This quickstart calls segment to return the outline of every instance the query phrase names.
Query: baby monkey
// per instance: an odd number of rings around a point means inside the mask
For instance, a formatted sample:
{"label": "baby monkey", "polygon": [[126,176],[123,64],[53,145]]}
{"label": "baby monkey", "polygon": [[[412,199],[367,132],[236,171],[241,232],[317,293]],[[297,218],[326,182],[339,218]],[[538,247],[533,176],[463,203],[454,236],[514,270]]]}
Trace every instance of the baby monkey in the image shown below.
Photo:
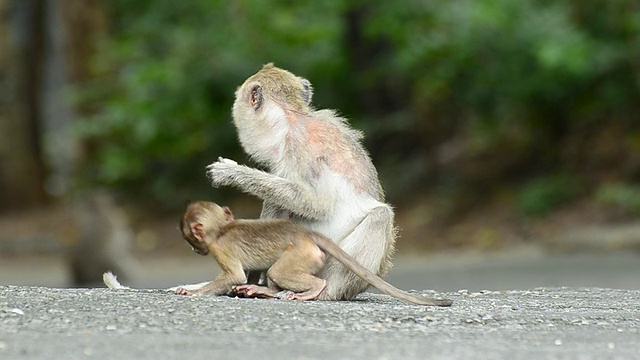
{"label": "baby monkey", "polygon": [[[216,279],[192,293],[184,288],[177,288],[176,293],[182,295],[199,295],[203,294],[222,295],[234,291],[240,295],[250,297],[279,297],[282,290],[286,290],[283,298],[293,300],[312,300],[317,298],[327,285],[327,281],[316,276],[323,268],[328,255],[336,259],[361,278],[384,293],[405,301],[421,305],[440,306],[450,306],[453,302],[448,299],[435,299],[423,296],[413,295],[394,287],[361,265],[332,241],[320,234],[287,220],[236,220],[229,208],[220,206],[211,202],[198,201],[189,203],[180,223],[180,228],[183,236],[197,254],[204,255],[211,253],[220,265],[222,272]],[[245,271],[267,270],[268,286],[246,284],[247,280]]]}

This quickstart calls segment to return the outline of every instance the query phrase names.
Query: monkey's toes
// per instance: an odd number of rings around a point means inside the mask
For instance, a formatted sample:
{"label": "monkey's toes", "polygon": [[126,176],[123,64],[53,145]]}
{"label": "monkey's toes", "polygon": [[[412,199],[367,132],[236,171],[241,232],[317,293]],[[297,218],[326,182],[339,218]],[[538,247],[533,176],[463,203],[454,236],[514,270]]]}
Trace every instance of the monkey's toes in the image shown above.
{"label": "monkey's toes", "polygon": [[284,290],[275,294],[275,298],[282,300],[296,300],[296,295],[294,292],[286,290]]}

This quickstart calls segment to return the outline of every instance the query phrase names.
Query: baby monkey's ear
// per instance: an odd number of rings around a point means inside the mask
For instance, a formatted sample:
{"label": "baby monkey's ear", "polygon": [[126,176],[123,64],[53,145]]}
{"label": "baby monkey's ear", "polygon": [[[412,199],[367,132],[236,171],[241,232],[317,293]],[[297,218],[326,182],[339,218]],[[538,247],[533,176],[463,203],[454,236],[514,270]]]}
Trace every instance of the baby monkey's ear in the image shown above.
{"label": "baby monkey's ear", "polygon": [[225,215],[228,221],[234,221],[235,219],[233,214],[229,208],[225,206],[225,207],[222,208]]}
{"label": "baby monkey's ear", "polygon": [[202,223],[197,222],[193,222],[189,224],[190,230],[192,236],[199,241],[204,241],[205,235],[204,227]]}

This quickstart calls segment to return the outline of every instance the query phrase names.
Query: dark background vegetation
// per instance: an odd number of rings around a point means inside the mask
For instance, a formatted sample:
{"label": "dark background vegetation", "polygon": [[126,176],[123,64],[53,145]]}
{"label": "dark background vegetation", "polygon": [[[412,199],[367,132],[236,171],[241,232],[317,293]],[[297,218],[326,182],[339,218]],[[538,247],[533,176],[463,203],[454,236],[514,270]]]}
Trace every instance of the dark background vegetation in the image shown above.
{"label": "dark background vegetation", "polygon": [[0,2],[0,145],[0,209],[5,213],[61,202],[97,187],[106,188],[140,217],[178,214],[186,199],[206,198],[233,203],[239,194],[231,189],[212,190],[204,176],[204,168],[220,155],[247,163],[236,139],[230,115],[235,88],[268,61],[309,79],[315,87],[315,107],[336,109],[366,134],[365,144],[379,170],[390,203],[396,205],[405,240],[428,248],[472,243],[490,247],[513,238],[527,239],[535,224],[618,222],[630,220],[640,212],[640,2],[631,0],[536,0],[328,1],[96,0],[32,1],[4,0]]}

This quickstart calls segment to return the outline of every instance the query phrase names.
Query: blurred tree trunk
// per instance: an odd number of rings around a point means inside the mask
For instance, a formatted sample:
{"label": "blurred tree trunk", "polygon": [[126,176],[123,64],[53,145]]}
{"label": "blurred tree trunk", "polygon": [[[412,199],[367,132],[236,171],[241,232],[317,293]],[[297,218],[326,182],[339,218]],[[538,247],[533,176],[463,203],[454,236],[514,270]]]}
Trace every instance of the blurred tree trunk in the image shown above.
{"label": "blurred tree trunk", "polygon": [[49,166],[48,189],[55,196],[66,196],[74,187],[74,177],[77,165],[83,152],[83,147],[72,134],[73,124],[89,111],[69,102],[68,91],[70,86],[82,84],[91,78],[90,62],[95,50],[97,40],[106,33],[106,13],[103,0],[48,0],[47,42],[42,105],[45,114],[42,118],[42,125],[47,141],[45,145],[46,162]]}
{"label": "blurred tree trunk", "polygon": [[388,71],[380,72],[379,68],[385,68],[390,64],[387,58],[394,50],[391,42],[382,35],[373,36],[367,34],[367,24],[375,14],[371,9],[371,4],[363,3],[351,7],[344,15],[344,33],[343,37],[344,49],[348,59],[349,73],[355,78],[352,98],[356,101],[360,111],[365,114],[378,115],[396,111],[406,105],[406,95],[403,87],[393,75],[389,66]]}
{"label": "blurred tree trunk", "polygon": [[96,51],[96,40],[107,33],[107,22],[105,5],[103,0],[61,0],[60,3],[62,19],[66,34],[66,55],[68,66],[69,78],[72,83],[80,83],[89,79],[91,75],[90,63],[89,61]]}
{"label": "blurred tree trunk", "polygon": [[95,39],[106,32],[106,13],[103,0],[0,0],[0,210],[24,208],[44,203],[48,195],[63,196],[70,190],[79,147],[71,135],[71,129],[78,111],[68,102],[66,89],[69,85],[83,82],[90,77],[89,60],[94,51]]}
{"label": "blurred tree trunk", "polygon": [[43,44],[43,30],[44,2],[40,0],[0,0],[0,210],[11,208],[22,208],[43,202],[45,198],[44,184],[45,176],[38,119],[40,115],[38,103],[38,94],[40,86],[40,75]]}

